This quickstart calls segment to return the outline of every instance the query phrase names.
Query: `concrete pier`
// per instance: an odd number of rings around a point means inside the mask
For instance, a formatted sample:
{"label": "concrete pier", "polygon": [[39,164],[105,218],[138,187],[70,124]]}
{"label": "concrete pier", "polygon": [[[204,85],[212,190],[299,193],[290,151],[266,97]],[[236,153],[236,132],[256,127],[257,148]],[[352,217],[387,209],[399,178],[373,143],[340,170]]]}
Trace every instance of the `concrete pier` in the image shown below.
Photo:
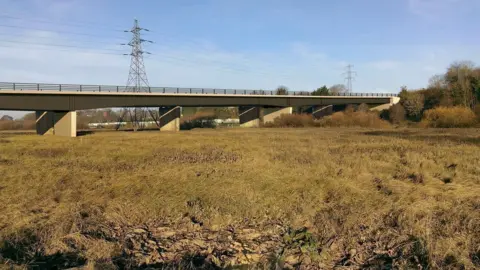
{"label": "concrete pier", "polygon": [[263,113],[263,123],[266,123],[273,122],[275,118],[279,117],[284,114],[292,114],[293,112],[293,108],[291,107],[281,107],[279,108],[264,108]]}
{"label": "concrete pier", "polygon": [[38,135],[52,135],[70,137],[76,137],[77,133],[77,116],[76,111],[64,111],[60,112],[46,111],[36,111],[36,131]]}
{"label": "concrete pier", "polygon": [[239,112],[240,126],[243,127],[259,127],[260,125],[261,109],[261,107],[251,106],[240,106],[239,108]]}
{"label": "concrete pier", "polygon": [[178,131],[181,129],[180,128],[181,106],[166,106],[164,107],[160,107],[159,110],[160,120],[159,118],[160,131]]}

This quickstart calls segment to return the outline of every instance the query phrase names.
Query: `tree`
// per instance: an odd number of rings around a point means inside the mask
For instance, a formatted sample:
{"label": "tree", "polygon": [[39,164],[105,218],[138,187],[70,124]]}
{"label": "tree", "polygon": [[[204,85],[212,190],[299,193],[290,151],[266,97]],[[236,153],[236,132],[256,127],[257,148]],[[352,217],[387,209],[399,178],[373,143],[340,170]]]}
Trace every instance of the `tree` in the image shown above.
{"label": "tree", "polygon": [[35,113],[29,113],[25,114],[22,118],[22,120],[26,121],[27,120],[31,120],[35,121],[36,120],[36,116]]}
{"label": "tree", "polygon": [[0,120],[1,121],[12,121],[14,120],[13,117],[12,117],[8,115],[5,115],[1,117]]}
{"label": "tree", "polygon": [[276,90],[276,95],[288,95],[288,88],[284,86],[279,86]]}
{"label": "tree", "polygon": [[473,109],[477,101],[477,93],[479,85],[480,73],[473,63],[474,62],[468,61],[453,62],[448,69],[445,75],[445,80],[447,84],[447,95],[451,100],[453,105],[459,105],[471,108]]}
{"label": "tree", "polygon": [[429,84],[428,88],[443,89],[444,89],[448,86],[447,85],[444,74],[439,74],[432,76],[429,80]]}
{"label": "tree", "polygon": [[399,95],[400,99],[400,103],[403,107],[405,110],[407,116],[412,120],[420,120],[423,111],[424,105],[424,96],[420,93],[417,91],[408,91],[406,87],[404,86],[403,86]]}
{"label": "tree", "polygon": [[318,88],[312,92],[312,95],[317,96],[328,96],[330,95],[330,91],[328,87],[324,85],[325,86],[323,86],[319,88]]}
{"label": "tree", "polygon": [[404,108],[403,107],[400,103],[397,103],[390,107],[389,110],[388,117],[391,123],[396,124],[398,124],[404,121],[406,113]]}
{"label": "tree", "polygon": [[334,96],[337,95],[341,95],[347,93],[348,91],[345,85],[341,84],[338,84],[331,86],[329,89],[330,94]]}

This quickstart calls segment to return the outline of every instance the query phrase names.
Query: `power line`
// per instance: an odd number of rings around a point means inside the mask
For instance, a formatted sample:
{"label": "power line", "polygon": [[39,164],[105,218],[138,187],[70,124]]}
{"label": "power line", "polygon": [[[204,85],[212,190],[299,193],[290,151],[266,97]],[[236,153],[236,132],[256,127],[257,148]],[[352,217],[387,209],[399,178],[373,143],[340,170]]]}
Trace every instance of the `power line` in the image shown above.
{"label": "power line", "polygon": [[107,51],[122,52],[122,50],[108,49],[100,49],[88,47],[84,47],[72,45],[53,44],[37,43],[20,41],[4,40],[0,40],[0,42],[15,43],[26,44],[43,46],[52,47],[65,47],[70,48],[89,49],[100,50]]}
{"label": "power line", "polygon": [[0,44],[0,47],[7,48],[19,49],[30,50],[39,50],[63,52],[75,52],[89,54],[108,55],[112,55],[123,56],[123,54],[113,53],[104,53],[96,51],[83,51],[73,50],[57,49],[41,47],[37,48],[31,47],[23,47],[4,45]]}
{"label": "power line", "polygon": [[47,32],[62,34],[77,35],[87,36],[96,37],[101,37],[105,38],[105,37],[109,38],[120,39],[125,39],[122,37],[117,37],[119,36],[114,37],[112,36],[98,35],[86,33],[82,33],[66,31],[49,30],[45,29],[35,28],[25,27],[13,25],[10,25],[0,24],[0,27],[14,28],[21,29],[31,30]]}
{"label": "power line", "polygon": [[67,25],[77,27],[84,27],[88,25],[89,27],[94,26],[98,29],[99,28],[107,29],[112,31],[119,32],[123,32],[123,30],[115,29],[103,26],[101,24],[97,23],[72,23],[71,21],[67,22],[52,21],[46,20],[41,19],[41,20],[38,19],[22,18],[14,16],[2,14],[0,14],[0,17],[9,19],[25,21],[42,23],[49,24],[53,24],[57,25],[58,24],[64,26],[62,25]]}
{"label": "power line", "polygon": [[353,81],[355,80],[355,76],[358,74],[356,72],[352,70],[353,66],[353,65],[348,64],[346,68],[348,70],[343,74],[345,77],[346,82],[347,80],[347,91],[350,93],[352,93],[353,89]]}
{"label": "power line", "polygon": [[[16,37],[28,39],[46,39],[51,40],[52,38],[53,37],[41,36],[37,36],[27,35],[14,32],[16,33],[0,33],[0,36]],[[68,41],[73,42],[90,43],[101,44],[105,44],[112,45],[112,42],[99,40],[93,40],[95,39],[89,40],[77,40],[69,38],[68,37]],[[121,45],[121,43],[118,43],[114,45]]]}
{"label": "power line", "polygon": [[104,27],[115,28],[115,30],[122,31],[123,27],[118,25],[114,25],[110,24],[108,25],[103,22],[86,21],[82,20],[74,20],[70,18],[69,17],[68,22],[60,21],[56,21],[44,19],[34,19],[28,18],[32,15],[27,15],[27,14],[21,17],[4,13],[0,15],[0,17],[6,17],[12,19],[28,21],[37,22],[53,23],[57,23],[63,25],[68,25],[66,24],[75,25],[81,25],[99,27],[103,28]]}

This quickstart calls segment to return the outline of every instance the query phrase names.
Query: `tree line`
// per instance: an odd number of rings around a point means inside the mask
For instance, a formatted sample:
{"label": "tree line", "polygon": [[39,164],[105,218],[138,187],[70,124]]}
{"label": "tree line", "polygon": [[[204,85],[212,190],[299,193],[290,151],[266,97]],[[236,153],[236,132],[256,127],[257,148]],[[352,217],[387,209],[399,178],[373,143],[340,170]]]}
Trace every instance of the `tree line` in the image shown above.
{"label": "tree line", "polygon": [[[391,108],[389,117],[395,122],[399,122],[405,120],[418,122],[425,118],[426,112],[430,111],[429,115],[432,115],[431,111],[437,109],[443,113],[436,115],[446,117],[449,111],[452,115],[455,111],[455,117],[470,117],[475,114],[480,118],[480,68],[470,61],[453,62],[446,70],[445,73],[432,76],[427,87],[422,89],[409,90],[406,86],[401,87],[399,95],[400,99],[400,103]],[[463,114],[456,114],[462,110]]]}

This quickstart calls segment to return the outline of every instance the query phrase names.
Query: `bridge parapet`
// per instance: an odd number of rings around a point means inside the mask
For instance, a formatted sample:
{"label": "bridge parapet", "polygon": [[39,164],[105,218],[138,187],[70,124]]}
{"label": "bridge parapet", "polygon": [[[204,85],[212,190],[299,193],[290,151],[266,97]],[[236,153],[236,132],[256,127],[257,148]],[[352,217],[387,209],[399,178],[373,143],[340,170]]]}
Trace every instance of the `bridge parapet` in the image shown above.
{"label": "bridge parapet", "polygon": [[[0,82],[0,91],[4,90],[15,91],[60,91],[95,92],[133,92],[133,89],[125,86],[109,85],[94,85],[72,84],[58,84],[34,83]],[[143,87],[140,92],[176,94],[212,94],[245,95],[276,95],[276,90],[228,89],[204,88],[191,88],[169,87]],[[341,93],[336,96],[386,97],[396,97],[398,94],[390,93]],[[305,91],[289,91],[286,95],[301,96],[311,96],[311,92]]]}

